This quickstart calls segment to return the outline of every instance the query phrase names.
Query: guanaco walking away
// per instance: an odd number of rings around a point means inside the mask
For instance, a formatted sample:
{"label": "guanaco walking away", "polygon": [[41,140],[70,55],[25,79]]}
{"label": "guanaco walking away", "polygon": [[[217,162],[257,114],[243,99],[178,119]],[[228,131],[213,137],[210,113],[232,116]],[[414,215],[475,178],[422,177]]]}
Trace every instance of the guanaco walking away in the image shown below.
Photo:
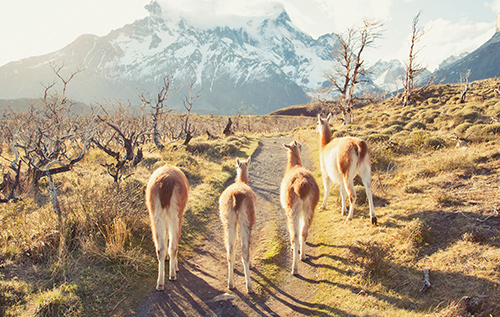
{"label": "guanaco walking away", "polygon": [[298,274],[298,268],[299,248],[300,250],[300,258],[303,262],[306,258],[305,251],[305,243],[307,239],[309,229],[312,223],[315,209],[319,201],[319,188],[311,172],[306,169],[302,166],[300,155],[301,145],[295,140],[288,145],[284,144],[288,151],[288,159],[287,168],[281,184],[280,197],[282,207],[285,209],[288,221],[288,227],[293,254],[292,272],[293,276]]}
{"label": "guanaco walking away", "polygon": [[[146,203],[149,213],[153,239],[155,244],[158,261],[158,276],[156,290],[164,290],[164,282],[165,258],[169,259],[169,280],[176,280],[176,273],[178,270],[178,261],[177,257],[178,249],[178,244],[181,232],[182,218],[187,206],[189,188],[189,184],[185,175],[176,167],[168,164],[154,171],[148,183],[146,190]],[[167,242],[168,244],[168,255],[167,252]]]}
{"label": "guanaco walking away", "polygon": [[251,234],[252,228],[255,223],[255,203],[256,199],[253,191],[248,185],[248,167],[251,160],[249,157],[247,161],[236,159],[236,166],[237,174],[235,182],[224,190],[219,200],[220,212],[220,218],[223,225],[225,242],[227,252],[228,270],[228,289],[234,289],[234,283],[235,242],[238,227],[241,242],[242,262],[243,262],[247,292],[253,294],[253,289],[249,271],[252,266],[250,251],[251,245]]}

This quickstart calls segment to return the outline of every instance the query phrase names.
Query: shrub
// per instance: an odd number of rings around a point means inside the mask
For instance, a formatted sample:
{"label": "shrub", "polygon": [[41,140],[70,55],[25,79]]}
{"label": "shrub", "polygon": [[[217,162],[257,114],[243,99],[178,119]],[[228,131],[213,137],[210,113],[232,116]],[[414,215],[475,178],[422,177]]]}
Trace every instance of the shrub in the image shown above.
{"label": "shrub", "polygon": [[446,145],[446,141],[444,139],[436,137],[426,139],[424,142],[424,146],[429,149],[437,149],[445,146]]}
{"label": "shrub", "polygon": [[412,132],[408,134],[404,142],[405,146],[409,148],[414,150],[418,150],[424,148],[426,140],[430,137],[430,133],[426,131],[421,130],[417,130]]}
{"label": "shrub", "polygon": [[381,131],[382,134],[386,134],[391,135],[401,131],[403,128],[399,125],[392,125],[386,128]]}
{"label": "shrub", "polygon": [[378,143],[382,142],[387,141],[390,137],[387,135],[376,133],[372,134],[371,134],[364,137],[365,141],[372,143]]}
{"label": "shrub", "polygon": [[394,155],[391,150],[390,148],[384,146],[380,146],[375,148],[371,151],[371,161],[372,165],[371,166],[373,171],[378,172],[387,172],[388,169],[391,164],[393,164],[394,160]]}
{"label": "shrub", "polygon": [[404,128],[407,130],[414,130],[418,129],[420,130],[424,130],[426,129],[426,125],[424,123],[417,121],[410,121]]}
{"label": "shrub", "polygon": [[407,123],[403,121],[399,120],[394,120],[390,122],[386,125],[387,127],[396,126],[404,127]]}
{"label": "shrub", "polygon": [[462,236],[462,240],[464,241],[476,243],[482,243],[486,242],[490,240],[490,235],[489,231],[481,226],[479,226],[473,223],[467,223],[463,228],[464,232]]}
{"label": "shrub", "polygon": [[139,164],[139,165],[143,166],[150,171],[156,170],[155,169],[156,163],[160,161],[160,158],[156,157],[147,157],[143,158]]}
{"label": "shrub", "polygon": [[390,264],[388,254],[388,248],[375,242],[362,242],[358,241],[355,246],[349,247],[349,261],[354,264],[360,267],[363,271],[364,276],[384,277],[389,274]]}
{"label": "shrub", "polygon": [[36,307],[35,316],[77,316],[82,314],[82,309],[80,299],[76,294],[77,286],[73,285],[62,284],[62,285],[50,291],[44,292],[37,296],[35,303]]}
{"label": "shrub", "polygon": [[20,306],[25,304],[28,296],[32,291],[31,287],[27,283],[23,281],[15,280],[5,281],[3,276],[0,274],[0,315],[5,316],[9,314],[9,310],[8,307],[11,307],[15,309],[15,306]]}
{"label": "shrub", "polygon": [[406,184],[403,188],[403,191],[406,193],[422,193],[422,190],[419,188],[415,186],[407,185]]}
{"label": "shrub", "polygon": [[440,206],[449,206],[458,205],[460,204],[460,200],[451,194],[446,191],[442,190],[438,191],[436,191],[433,195],[433,197],[436,203]]}
{"label": "shrub", "polygon": [[404,226],[398,233],[398,240],[406,249],[411,251],[424,245],[430,242],[430,232],[428,227],[420,218],[416,218],[411,221]]}
{"label": "shrub", "polygon": [[457,134],[463,135],[467,130],[468,129],[472,126],[472,123],[467,122],[459,124],[455,129],[454,129]]}

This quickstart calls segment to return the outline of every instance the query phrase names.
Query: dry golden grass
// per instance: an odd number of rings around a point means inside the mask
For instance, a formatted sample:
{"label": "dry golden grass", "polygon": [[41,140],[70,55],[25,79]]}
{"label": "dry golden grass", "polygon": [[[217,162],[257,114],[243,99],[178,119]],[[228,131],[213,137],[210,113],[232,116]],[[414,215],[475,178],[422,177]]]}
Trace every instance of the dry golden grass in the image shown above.
{"label": "dry golden grass", "polygon": [[[316,249],[321,278],[329,282],[320,284],[317,301],[357,315],[412,316],[472,316],[470,305],[463,304],[461,298],[482,296],[483,306],[476,308],[475,316],[499,315],[500,289],[500,218],[494,211],[500,209],[500,202],[498,197],[500,158],[499,139],[495,110],[500,99],[491,89],[499,84],[500,80],[493,79],[474,83],[473,97],[464,105],[457,104],[456,86],[448,85],[433,86],[423,92],[416,104],[402,108],[390,100],[364,108],[356,113],[355,125],[340,127],[339,123],[331,126],[336,135],[356,135],[368,141],[372,150],[373,172],[372,176],[379,227],[370,227],[368,219],[368,205],[358,202],[353,222],[344,223],[345,217],[340,215],[340,204],[337,187],[333,188],[326,210],[316,213],[309,241]],[[318,140],[314,128],[296,130],[295,136],[311,146],[314,157],[318,157]],[[424,294],[419,293],[425,268],[430,269],[431,289]],[[457,137],[468,137],[466,147],[455,147]],[[321,182],[318,164],[314,175]]]}
{"label": "dry golden grass", "polygon": [[[152,171],[166,163],[177,165],[186,173],[191,184],[191,197],[188,209],[185,213],[183,231],[180,246],[180,259],[187,257],[214,218],[212,210],[216,209],[217,199],[227,180],[233,177],[234,170],[228,167],[236,157],[246,157],[257,148],[257,139],[243,136],[234,136],[217,141],[207,141],[204,137],[193,140],[188,148],[173,145],[161,152],[145,152],[145,158],[136,168],[128,172],[132,175],[119,184],[112,183],[112,179],[98,163],[105,163],[108,158],[96,149],[89,152],[79,167],[68,173],[54,176],[65,221],[66,251],[62,257],[58,255],[58,220],[50,205],[45,180],[41,180],[39,188],[26,192],[23,202],[0,205],[0,223],[4,229],[0,232],[0,262],[7,282],[0,285],[2,296],[8,296],[1,314],[16,315],[90,315],[129,314],[135,302],[127,299],[127,305],[119,305],[127,298],[141,299],[136,295],[143,293],[143,279],[150,279],[156,272],[156,257],[149,227],[149,219],[144,201],[144,190]],[[196,150],[202,148],[208,143],[211,152]]]}
{"label": "dry golden grass", "polygon": [[[355,111],[355,124],[343,127],[333,124],[334,135],[355,135],[367,140],[371,148],[373,167],[372,181],[379,226],[370,226],[368,218],[368,207],[361,192],[353,220],[347,224],[341,215],[338,188],[334,187],[326,209],[316,213],[309,239],[318,273],[315,300],[323,306],[362,316],[469,316],[472,306],[463,297],[481,298],[481,303],[474,306],[476,316],[488,313],[499,315],[500,289],[500,217],[493,212],[499,209],[500,128],[497,120],[500,113],[500,96],[493,91],[500,83],[497,78],[473,83],[467,104],[458,104],[458,85],[437,85],[420,92],[415,104],[402,108],[391,99]],[[64,214],[67,251],[64,257],[58,257],[58,220],[50,206],[46,182],[42,179],[38,189],[27,189],[24,201],[0,205],[0,314],[17,315],[61,311],[78,315],[128,315],[135,302],[129,300],[144,291],[144,280],[153,280],[156,273],[156,261],[143,194],[148,178],[154,170],[167,162],[179,166],[186,174],[191,185],[191,199],[185,217],[180,250],[181,261],[187,257],[213,219],[218,197],[228,179],[234,178],[233,157],[246,157],[256,149],[258,135],[292,132],[295,137],[307,144],[316,165],[313,173],[321,185],[317,134],[314,124],[316,118],[275,116],[234,116],[236,136],[210,141],[204,133],[209,129],[211,134],[222,130],[228,119],[212,116],[192,116],[200,134],[187,147],[171,144],[164,151],[145,152],[145,158],[126,180],[116,186],[100,165],[109,159],[97,150],[90,151],[77,169],[55,177]],[[262,253],[270,263],[280,261],[276,255],[282,253],[279,237],[270,241]],[[425,294],[419,293],[425,268],[430,269],[431,288]],[[270,274],[278,277],[286,273],[284,267],[276,265]],[[466,139],[466,147],[455,147],[458,138]],[[4,156],[12,155],[7,148],[2,148]]]}

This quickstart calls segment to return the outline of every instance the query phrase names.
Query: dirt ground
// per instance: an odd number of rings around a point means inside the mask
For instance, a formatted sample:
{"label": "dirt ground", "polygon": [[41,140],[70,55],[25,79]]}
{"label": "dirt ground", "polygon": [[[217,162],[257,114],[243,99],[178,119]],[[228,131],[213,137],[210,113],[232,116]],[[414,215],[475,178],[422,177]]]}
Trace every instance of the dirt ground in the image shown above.
{"label": "dirt ground", "polygon": [[[257,218],[253,233],[253,250],[257,250],[265,237],[264,224],[272,220],[277,224],[286,244],[285,264],[282,270],[286,270],[285,278],[280,280],[280,285],[275,285],[274,280],[263,275],[261,261],[253,254],[255,267],[251,272],[254,288],[258,286],[262,287],[261,295],[246,295],[241,259],[236,261],[235,270],[235,290],[227,290],[227,265],[221,223],[214,225],[203,244],[195,251],[195,255],[188,259],[181,259],[179,265],[178,280],[174,282],[166,282],[164,292],[155,291],[153,283],[146,301],[138,306],[136,316],[285,316],[310,315],[318,312],[317,302],[308,300],[314,293],[316,271],[313,246],[307,245],[306,251],[309,258],[304,262],[299,263],[299,276],[293,276],[288,273],[291,268],[291,253],[288,233],[286,229],[286,217],[279,203],[279,188],[286,165],[286,151],[282,144],[292,142],[290,137],[271,137],[261,139],[259,147],[252,157],[252,161],[249,170],[250,185],[257,197]],[[303,165],[307,168],[311,168],[312,164],[306,147],[303,145],[302,154]],[[259,280],[267,282],[259,285]]]}

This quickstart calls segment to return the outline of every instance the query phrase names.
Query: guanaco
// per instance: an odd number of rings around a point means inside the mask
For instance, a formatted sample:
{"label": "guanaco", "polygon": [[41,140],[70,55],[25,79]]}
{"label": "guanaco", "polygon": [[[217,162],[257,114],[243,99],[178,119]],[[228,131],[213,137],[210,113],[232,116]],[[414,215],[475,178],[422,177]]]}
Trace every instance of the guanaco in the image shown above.
{"label": "guanaco", "polygon": [[234,183],[226,188],[220,197],[219,201],[220,211],[220,218],[223,225],[228,265],[228,288],[233,290],[234,286],[235,243],[237,230],[239,227],[239,232],[241,243],[241,249],[247,292],[253,294],[253,289],[249,270],[252,266],[250,251],[251,245],[251,234],[252,228],[255,223],[255,203],[256,199],[253,191],[248,185],[248,169],[251,159],[245,160],[236,159],[236,167],[237,175]]}
{"label": "guanaco", "polygon": [[366,142],[361,139],[353,137],[349,137],[333,138],[329,127],[330,113],[325,120],[318,113],[318,118],[317,129],[320,135],[320,161],[324,190],[324,198],[320,210],[326,207],[327,198],[334,182],[340,184],[340,190],[342,206],[341,212],[344,216],[346,209],[346,198],[348,195],[350,204],[349,213],[346,220],[347,221],[352,219],[356,198],[356,194],[354,186],[354,177],[359,174],[364,185],[369,204],[370,216],[372,224],[377,225],[377,218],[375,214],[371,185],[371,165],[370,152]]}
{"label": "guanaco", "polygon": [[300,258],[303,262],[306,258],[305,251],[305,243],[307,239],[310,226],[311,226],[315,209],[319,201],[320,194],[318,185],[311,172],[302,166],[300,155],[301,144],[294,140],[289,145],[283,144],[288,150],[288,161],[286,171],[283,179],[281,183],[280,198],[282,206],[286,212],[288,223],[288,227],[293,255],[292,272],[293,276],[298,274],[298,269],[299,247],[300,249]]}
{"label": "guanaco", "polygon": [[[178,270],[178,261],[177,256],[179,239],[181,234],[181,230],[183,215],[187,207],[189,188],[189,184],[185,175],[177,167],[167,164],[153,172],[147,186],[145,195],[146,203],[149,213],[153,240],[155,244],[158,261],[158,276],[156,290],[164,290],[164,282],[165,258],[169,259],[169,280],[176,280],[176,273]],[[167,252],[167,241],[168,243],[168,255]]]}

